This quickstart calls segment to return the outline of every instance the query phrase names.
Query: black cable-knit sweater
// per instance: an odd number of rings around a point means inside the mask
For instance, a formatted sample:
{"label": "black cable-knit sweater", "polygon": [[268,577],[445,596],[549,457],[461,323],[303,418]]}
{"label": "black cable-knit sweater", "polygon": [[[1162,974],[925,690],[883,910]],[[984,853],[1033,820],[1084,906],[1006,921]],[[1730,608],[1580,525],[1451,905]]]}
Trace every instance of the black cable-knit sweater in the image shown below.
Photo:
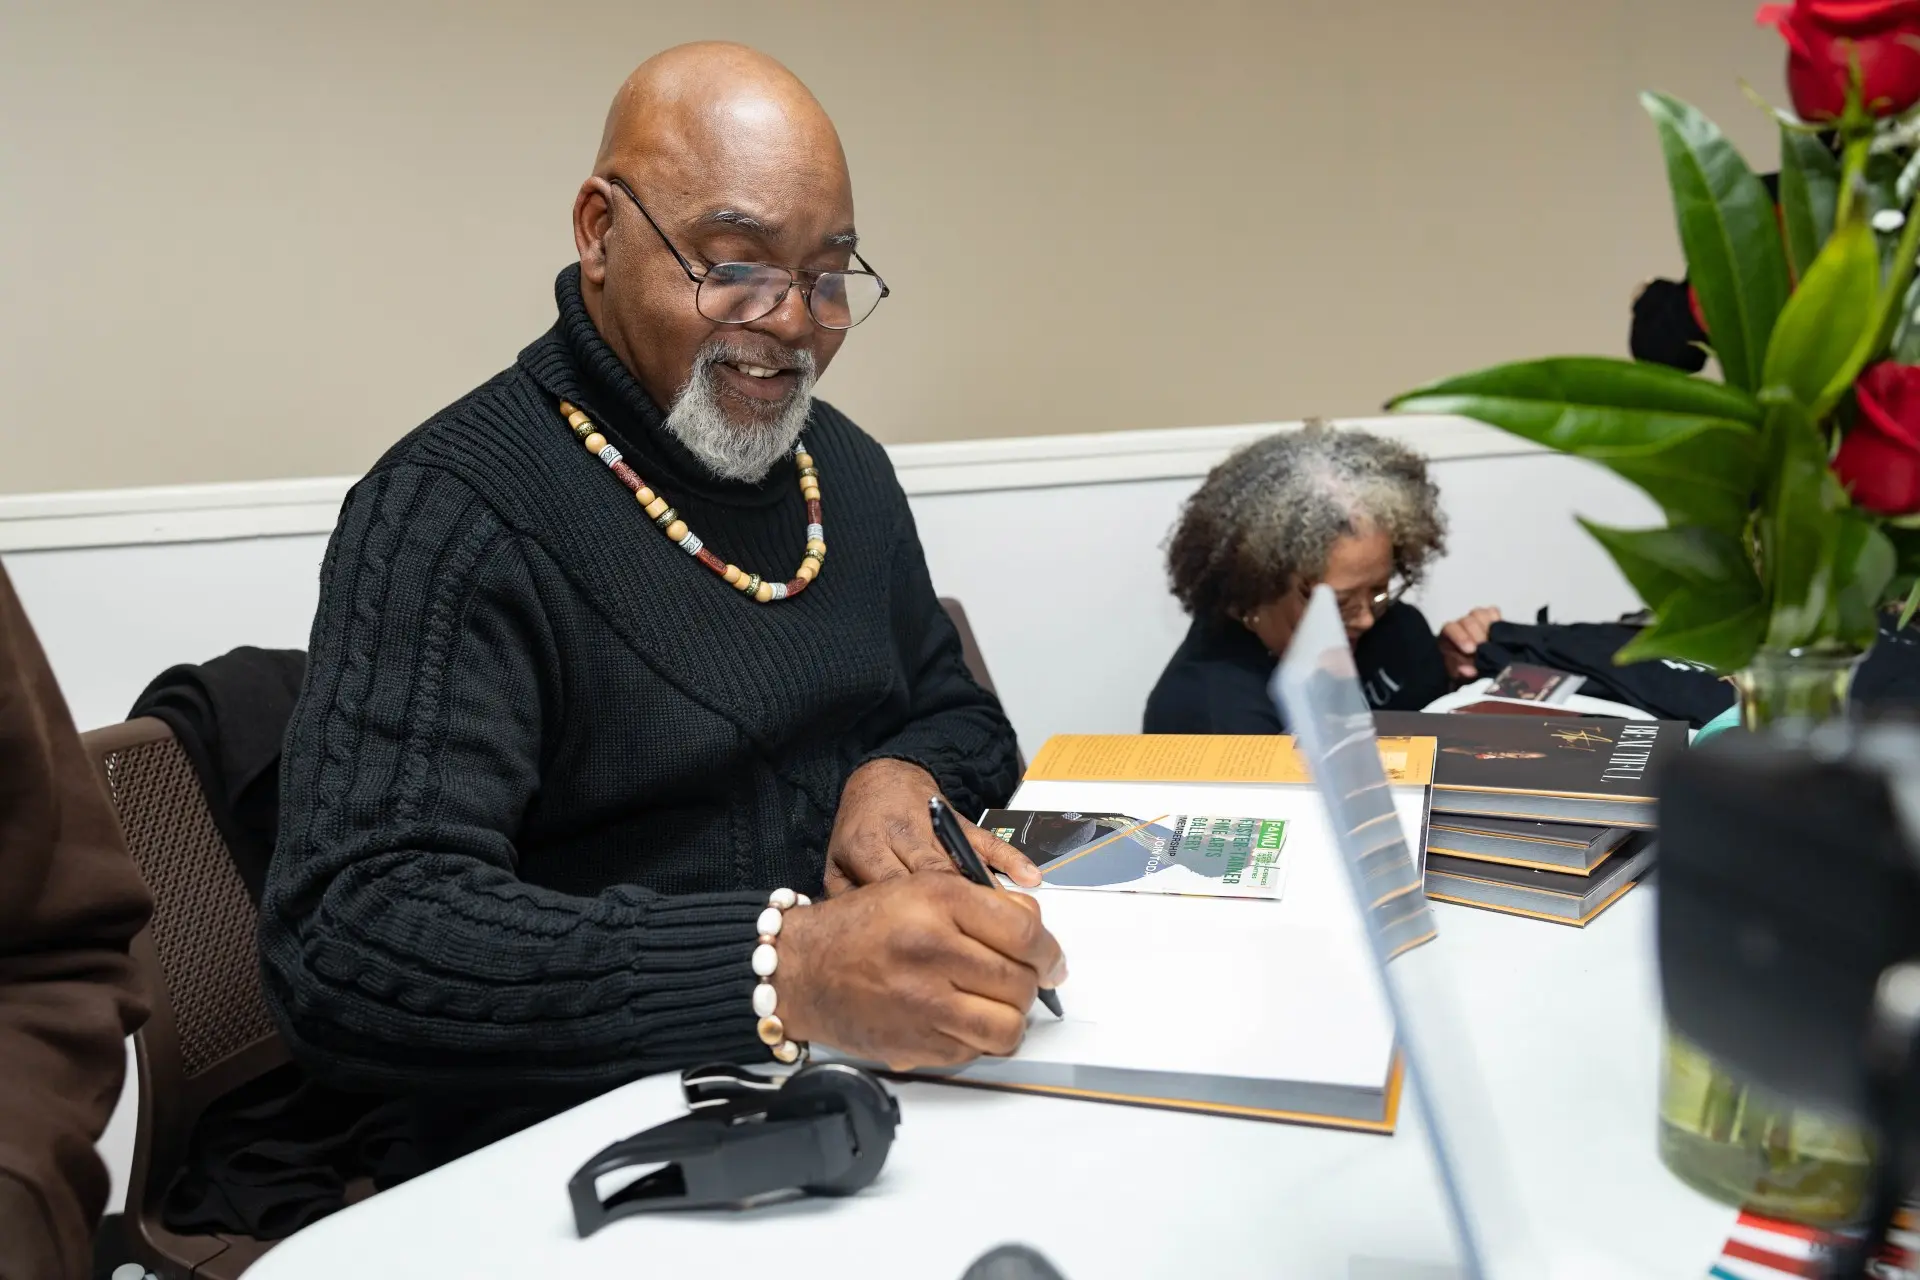
{"label": "black cable-knit sweater", "polygon": [[883,449],[834,408],[817,402],[804,438],[820,469],[828,556],[820,579],[795,599],[758,605],[669,543],[602,463],[579,447],[556,407],[562,398],[580,406],[720,556],[775,579],[789,578],[803,551],[806,515],[790,461],[755,486],[717,481],[659,428],[661,415],[586,316],[574,266],[558,278],[559,321],[509,368],[408,435],[349,494],[324,562],[307,679],[286,740],[280,834],[263,900],[262,945],[268,999],[297,1054],[321,1079],[346,1086],[522,1100],[590,1093],[645,1073],[720,1058],[766,1060],[749,1006],[754,919],[774,886],[819,894],[829,833],[843,783],[860,763],[888,756],[923,764],[964,811],[1003,801],[1016,779],[1016,742],[997,702],[967,675],[956,633],[935,598],[909,507]]}

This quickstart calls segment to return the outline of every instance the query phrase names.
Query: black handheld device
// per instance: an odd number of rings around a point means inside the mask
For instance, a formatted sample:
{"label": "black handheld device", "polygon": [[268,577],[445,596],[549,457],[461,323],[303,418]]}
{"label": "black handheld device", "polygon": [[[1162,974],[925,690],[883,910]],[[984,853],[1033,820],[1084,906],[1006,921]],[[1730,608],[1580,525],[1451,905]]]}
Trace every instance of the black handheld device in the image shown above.
{"label": "black handheld device", "polygon": [[[682,1088],[691,1113],[608,1146],[584,1164],[567,1184],[578,1235],[583,1239],[615,1219],[640,1213],[689,1208],[742,1207],[782,1192],[841,1197],[861,1190],[881,1173],[900,1119],[898,1101],[877,1078],[841,1062],[806,1066],[783,1081],[728,1064],[692,1068],[682,1074]],[[658,1165],[651,1172],[603,1195],[599,1181],[628,1168]]]}

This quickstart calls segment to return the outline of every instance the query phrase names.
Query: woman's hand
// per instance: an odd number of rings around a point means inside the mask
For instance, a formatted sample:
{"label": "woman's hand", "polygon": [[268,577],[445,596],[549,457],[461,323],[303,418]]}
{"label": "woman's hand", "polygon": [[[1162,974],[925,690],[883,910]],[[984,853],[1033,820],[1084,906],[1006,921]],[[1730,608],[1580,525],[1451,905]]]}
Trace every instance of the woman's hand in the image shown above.
{"label": "woman's hand", "polygon": [[1449,676],[1456,686],[1477,679],[1478,672],[1475,657],[1478,647],[1488,639],[1491,624],[1500,621],[1502,615],[1496,607],[1482,607],[1446,624],[1441,630],[1437,641]]}

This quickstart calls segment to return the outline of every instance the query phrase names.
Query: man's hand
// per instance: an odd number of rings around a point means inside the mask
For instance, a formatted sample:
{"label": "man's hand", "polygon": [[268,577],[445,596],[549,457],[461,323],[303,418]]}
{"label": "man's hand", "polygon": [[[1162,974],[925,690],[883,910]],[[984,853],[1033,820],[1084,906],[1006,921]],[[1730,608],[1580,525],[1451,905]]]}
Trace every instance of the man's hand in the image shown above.
{"label": "man's hand", "polygon": [[1038,986],[1058,986],[1067,976],[1060,946],[1042,924],[1038,903],[1028,895],[973,885],[957,876],[895,874],[895,878],[785,913],[778,941],[779,966],[772,979],[786,1036],[796,1040],[817,1041],[897,1070],[962,1064],[982,1054],[1008,1055],[1019,1046]]}
{"label": "man's hand", "polygon": [[[828,848],[824,887],[830,897],[859,886],[919,872],[955,872],[952,861],[936,840],[928,813],[928,800],[941,792],[934,778],[921,767],[897,760],[877,760],[858,768],[846,782]],[[990,868],[1004,873],[1028,888],[1040,884],[1040,874],[1025,856],[962,818],[962,823],[975,849]]]}
{"label": "man's hand", "polygon": [[1439,647],[1449,676],[1456,685],[1476,679],[1478,672],[1474,656],[1479,645],[1488,639],[1490,624],[1502,620],[1498,608],[1483,607],[1444,625],[1438,638]]}

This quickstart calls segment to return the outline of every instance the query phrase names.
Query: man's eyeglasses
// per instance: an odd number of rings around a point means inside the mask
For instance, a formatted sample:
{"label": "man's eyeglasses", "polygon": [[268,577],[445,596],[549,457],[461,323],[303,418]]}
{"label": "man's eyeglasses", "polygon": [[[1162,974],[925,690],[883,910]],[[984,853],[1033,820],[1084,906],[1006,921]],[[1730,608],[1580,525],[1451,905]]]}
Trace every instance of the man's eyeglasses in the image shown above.
{"label": "man's eyeglasses", "polygon": [[701,315],[718,324],[749,324],[774,312],[794,288],[800,288],[813,321],[827,330],[847,330],[868,318],[890,291],[884,281],[856,251],[852,255],[862,270],[816,271],[764,263],[722,262],[697,271],[660,227],[624,180],[615,176],[609,180],[629,198],[696,285],[696,306]]}

